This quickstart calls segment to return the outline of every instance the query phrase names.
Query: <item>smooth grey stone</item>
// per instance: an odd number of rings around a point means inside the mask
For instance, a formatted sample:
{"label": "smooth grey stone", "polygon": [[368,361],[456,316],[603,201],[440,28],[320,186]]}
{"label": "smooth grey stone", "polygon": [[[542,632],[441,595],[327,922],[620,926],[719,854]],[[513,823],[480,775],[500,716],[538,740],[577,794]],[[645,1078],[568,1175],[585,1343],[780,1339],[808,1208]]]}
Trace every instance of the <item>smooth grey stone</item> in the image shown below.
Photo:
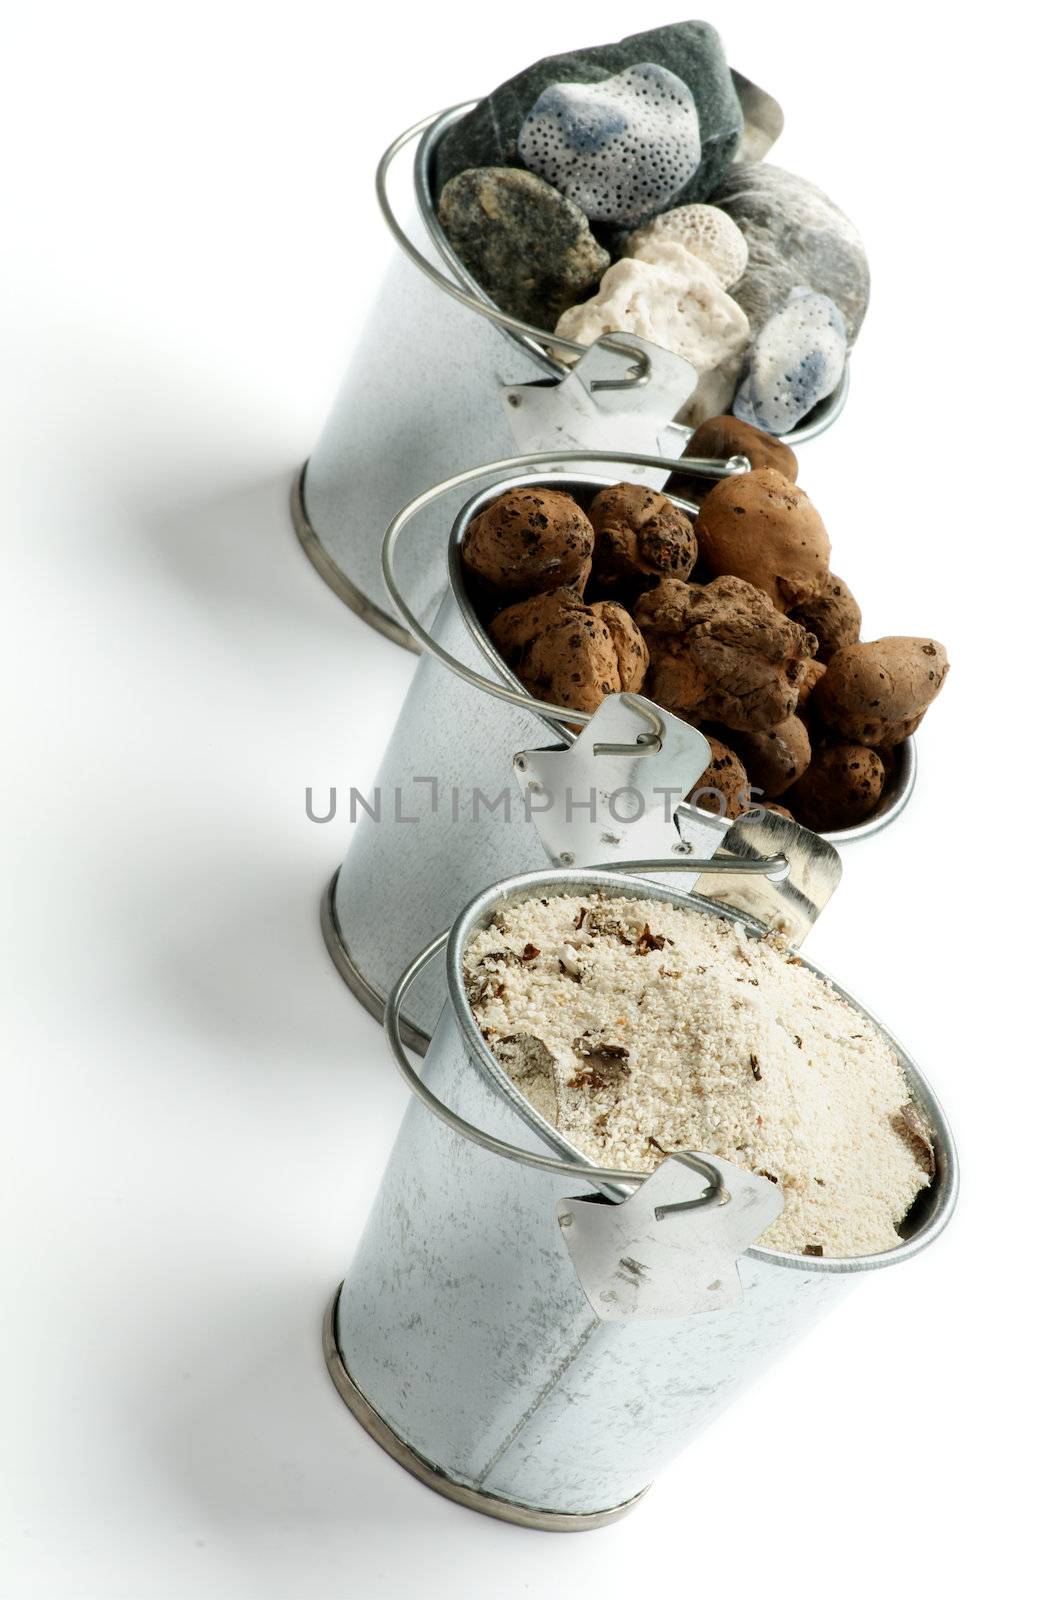
{"label": "smooth grey stone", "polygon": [[479,285],[501,309],[536,326],[552,330],[562,312],[592,293],[610,262],[609,253],[598,244],[581,209],[542,179],[524,169],[491,167],[467,170],[448,181],[438,204],[439,219],[454,250]]}
{"label": "smooth grey stone", "polygon": [[746,273],[730,292],[747,314],[754,334],[787,303],[791,289],[804,285],[833,299],[845,321],[850,345],[856,339],[867,307],[871,285],[867,256],[854,225],[835,203],[809,181],[773,165],[737,163],[725,174],[712,197],[712,203],[728,213],[744,233],[750,250]]}
{"label": "smooth grey stone", "polygon": [[707,22],[687,21],[649,30],[612,43],[546,58],[506,81],[442,137],[437,153],[435,180],[437,194],[450,178],[471,167],[512,166],[517,160],[517,142],[522,124],[543,91],[555,83],[597,83],[639,63],[652,62],[675,73],[689,88],[698,113],[702,153],[697,172],[668,203],[674,205],[707,200],[736,153],[743,130],[742,111],[718,34]]}

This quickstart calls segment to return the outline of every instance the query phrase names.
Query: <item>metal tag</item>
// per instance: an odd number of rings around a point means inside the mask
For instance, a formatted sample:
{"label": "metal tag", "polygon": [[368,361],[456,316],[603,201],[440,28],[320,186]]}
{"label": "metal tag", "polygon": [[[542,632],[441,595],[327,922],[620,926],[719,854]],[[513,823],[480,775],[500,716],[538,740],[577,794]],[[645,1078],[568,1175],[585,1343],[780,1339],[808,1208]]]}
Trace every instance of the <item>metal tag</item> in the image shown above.
{"label": "metal tag", "polygon": [[781,106],[772,96],[732,68],[731,76],[742,109],[744,125],[742,137],[734,159],[736,163],[757,163],[765,157],[783,132],[784,116]]}
{"label": "metal tag", "polygon": [[675,821],[676,809],[708,767],[711,753],[705,737],[693,727],[637,694],[616,694],[608,696],[570,747],[518,752],[513,764],[530,816],[553,863],[563,866],[586,866],[690,853],[679,836]]}
{"label": "metal tag", "polygon": [[[652,368],[644,382],[629,382],[630,363],[619,351],[594,343],[561,380],[503,387],[501,396],[517,446],[522,453],[548,452],[553,449],[653,453],[681,453],[682,443],[671,422],[693,393],[698,377],[692,363],[636,335],[624,333],[624,342],[647,353]],[[656,487],[666,481],[666,470],[629,465],[625,475]]]}
{"label": "metal tag", "polygon": [[[842,865],[838,851],[826,840],[795,822],[759,807],[730,824],[723,848],[720,871],[714,871],[711,863],[694,884],[691,893],[728,905],[747,918],[784,937],[793,949],[798,949],[841,879]],[[790,869],[784,881],[776,882],[765,876],[738,876],[726,873],[727,857],[759,860],[784,855]]]}
{"label": "metal tag", "polygon": [[[618,1204],[593,1195],[558,1202],[558,1221],[580,1282],[595,1313],[602,1321],[686,1317],[727,1307],[741,1298],[742,1289],[736,1261],[783,1211],[784,1199],[780,1187],[712,1154],[681,1153],[669,1156],[633,1194]],[[722,1178],[724,1194],[713,1188],[699,1162],[708,1163]]]}

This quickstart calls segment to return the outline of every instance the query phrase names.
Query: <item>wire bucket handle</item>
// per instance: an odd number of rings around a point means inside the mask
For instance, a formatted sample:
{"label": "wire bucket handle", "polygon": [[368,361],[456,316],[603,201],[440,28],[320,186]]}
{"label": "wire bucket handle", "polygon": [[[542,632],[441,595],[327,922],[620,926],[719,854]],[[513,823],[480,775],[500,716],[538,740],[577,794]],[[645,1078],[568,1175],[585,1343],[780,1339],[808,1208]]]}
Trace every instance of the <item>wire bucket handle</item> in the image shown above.
{"label": "wire bucket handle", "polygon": [[[473,100],[428,116],[398,136],[387,148],[379,161],[375,178],[376,197],[384,219],[394,239],[408,259],[441,290],[457,302],[501,328],[541,347],[540,353],[560,377],[568,369],[550,354],[551,348],[579,357],[586,354],[588,346],[528,323],[504,311],[493,302],[466,289],[438,269],[418,248],[403,228],[391,204],[388,183],[392,164],[401,151],[444,118],[471,111],[480,102]],[[652,379],[652,359],[648,352],[625,339],[622,333],[602,335],[598,341],[600,346],[625,356],[632,369],[625,378],[595,380],[591,388],[615,390],[646,386]]]}
{"label": "wire bucket handle", "polygon": [[591,713],[546,702],[474,671],[440,645],[408,604],[396,575],[394,554],[403,532],[420,513],[447,493],[483,478],[502,475],[534,465],[553,466],[565,463],[599,463],[655,467],[694,476],[719,479],[740,475],[752,469],[744,455],[721,459],[684,458],[680,461],[653,455],[627,452],[557,451],[506,458],[458,473],[416,496],[391,520],[382,542],[381,559],[384,581],[395,608],[424,651],[468,685],[525,710],[531,710],[548,719],[584,726],[591,720]]}

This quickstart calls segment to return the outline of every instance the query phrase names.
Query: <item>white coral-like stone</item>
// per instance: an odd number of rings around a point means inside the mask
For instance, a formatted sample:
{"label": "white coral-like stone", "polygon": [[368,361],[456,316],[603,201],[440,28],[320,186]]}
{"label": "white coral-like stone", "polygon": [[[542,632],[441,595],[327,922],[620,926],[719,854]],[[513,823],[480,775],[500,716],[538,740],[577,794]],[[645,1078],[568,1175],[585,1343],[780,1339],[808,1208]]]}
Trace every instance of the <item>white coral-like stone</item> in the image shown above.
{"label": "white coral-like stone", "polygon": [[539,96],[520,129],[517,148],[524,165],[551,184],[594,220],[609,220],[630,226],[665,206],[698,169],[702,155],[699,115],[689,87],[675,73],[653,62],[638,63],[598,83],[559,83],[548,86]]}
{"label": "white coral-like stone", "polygon": [[603,333],[632,332],[690,361],[699,374],[698,386],[682,417],[692,425],[728,411],[749,340],[749,324],[744,312],[724,290],[717,276],[705,263],[679,243],[661,242],[642,246],[637,256],[621,259],[606,271],[595,297],[564,312],[555,327],[558,334],[589,346]]}
{"label": "white coral-like stone", "polygon": [[706,204],[692,203],[662,213],[630,235],[625,242],[622,253],[626,257],[639,255],[645,246],[666,242],[681,244],[701,260],[715,273],[724,289],[730,289],[744,274],[748,260],[748,247],[745,237],[735,222],[722,209]]}

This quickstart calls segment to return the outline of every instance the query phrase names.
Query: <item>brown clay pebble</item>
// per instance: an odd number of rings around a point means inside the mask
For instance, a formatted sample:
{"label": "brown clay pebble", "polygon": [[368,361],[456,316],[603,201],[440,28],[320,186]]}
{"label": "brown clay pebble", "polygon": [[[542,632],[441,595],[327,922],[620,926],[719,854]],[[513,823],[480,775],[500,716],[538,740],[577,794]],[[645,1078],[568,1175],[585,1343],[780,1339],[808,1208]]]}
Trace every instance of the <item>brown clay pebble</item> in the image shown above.
{"label": "brown clay pebble", "polygon": [[890,637],[881,640],[845,646],[834,655],[812,695],[811,704],[825,725],[839,738],[877,747],[891,748],[914,732],[949,672],[945,648],[935,640],[913,637]]}
{"label": "brown clay pebble", "polygon": [[701,808],[719,817],[736,818],[749,808],[750,800],[749,779],[745,768],[733,749],[706,733],[711,753],[711,761],[690,793],[690,799]]}
{"label": "brown clay pebble", "polygon": [[582,591],[590,569],[595,534],[588,518],[573,498],[563,492],[533,486],[508,490],[476,517],[465,532],[461,555],[466,569],[499,596],[527,595],[569,586]]}
{"label": "brown clay pebble", "polygon": [[503,610],[490,625],[490,634],[503,657],[531,693],[550,702],[586,711],[595,711],[608,694],[641,688],[648,658],[645,644],[631,619],[611,602],[589,608],[572,590],[559,590],[520,602]]}
{"label": "brown clay pebble", "polygon": [[645,640],[628,611],[613,601],[599,601],[590,606],[590,611],[604,623],[611,637],[616,654],[622,690],[636,692],[642,688],[649,668],[649,654]]}
{"label": "brown clay pebble", "polygon": [[697,558],[697,542],[690,519],[664,495],[636,484],[621,483],[601,491],[590,505],[588,515],[594,531],[593,574],[597,585],[605,589],[618,585],[644,587],[662,577],[688,578]]}
{"label": "brown clay pebble", "polygon": [[798,701],[798,710],[803,715],[815,687],[826,672],[826,663],[821,661],[817,658],[810,661],[806,664],[805,676],[799,692]]}
{"label": "brown clay pebble", "polygon": [[[732,416],[709,418],[697,428],[683,451],[683,456],[726,460],[733,456],[745,456],[753,469],[772,468],[793,483],[798,477],[798,460],[792,449],[780,440]],[[667,492],[699,504],[720,480],[692,477],[678,473],[672,475],[665,486]]]}
{"label": "brown clay pebble", "polygon": [[795,714],[775,727],[759,732],[735,734],[735,746],[745,765],[751,784],[770,799],[780,795],[805,772],[811,761],[811,751],[808,730]]}
{"label": "brown clay pebble", "polygon": [[831,573],[819,594],[795,608],[791,613],[794,618],[816,635],[819,642],[816,659],[826,664],[838,650],[846,645],[858,642],[862,618],[860,608],[852,593],[842,579]]}
{"label": "brown clay pebble", "polygon": [[763,590],[779,611],[788,611],[811,599],[824,587],[829,575],[830,544],[824,525],[807,495],[775,470],[761,469],[723,481],[702,503],[695,526],[700,554],[712,575],[735,575]]}
{"label": "brown clay pebble", "polygon": [[765,801],[760,802],[763,810],[771,812],[784,818],[790,821],[795,821],[793,813],[783,806],[775,802]]}
{"label": "brown clay pebble", "polygon": [[875,810],[881,798],[885,780],[885,766],[875,751],[857,744],[826,745],[818,750],[806,772],[786,793],[796,821],[818,832],[831,831],[853,826],[867,819]]}
{"label": "brown clay pebble", "polygon": [[732,730],[758,731],[772,727],[793,715],[804,674],[815,643],[813,635],[780,614],[761,591],[736,577],[722,577],[707,585],[692,585],[668,578],[640,598],[633,613],[650,649],[649,696],[686,720],[721,723]]}

